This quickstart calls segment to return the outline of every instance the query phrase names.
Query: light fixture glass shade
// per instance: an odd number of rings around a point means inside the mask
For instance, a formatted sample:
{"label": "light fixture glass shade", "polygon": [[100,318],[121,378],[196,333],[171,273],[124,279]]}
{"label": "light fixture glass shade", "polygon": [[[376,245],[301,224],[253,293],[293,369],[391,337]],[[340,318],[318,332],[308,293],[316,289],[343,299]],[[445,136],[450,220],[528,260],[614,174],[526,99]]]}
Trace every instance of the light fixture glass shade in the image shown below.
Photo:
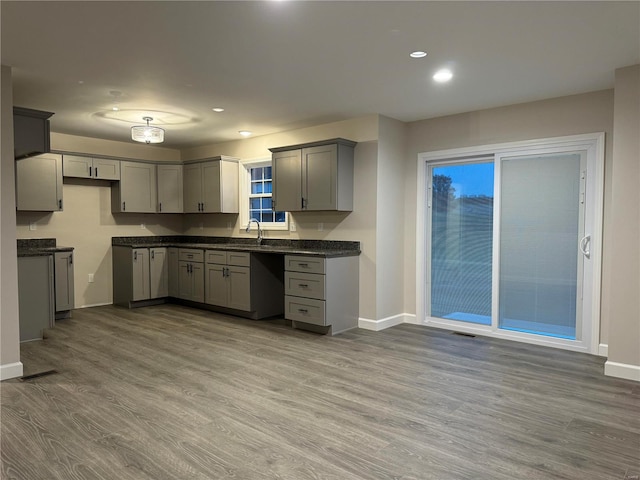
{"label": "light fixture glass shade", "polygon": [[147,123],[147,125],[137,126],[131,127],[131,136],[134,141],[136,141],[149,144],[154,143],[162,143],[164,140],[164,129],[157,127],[149,125],[149,122],[154,119],[150,117],[142,117]]}

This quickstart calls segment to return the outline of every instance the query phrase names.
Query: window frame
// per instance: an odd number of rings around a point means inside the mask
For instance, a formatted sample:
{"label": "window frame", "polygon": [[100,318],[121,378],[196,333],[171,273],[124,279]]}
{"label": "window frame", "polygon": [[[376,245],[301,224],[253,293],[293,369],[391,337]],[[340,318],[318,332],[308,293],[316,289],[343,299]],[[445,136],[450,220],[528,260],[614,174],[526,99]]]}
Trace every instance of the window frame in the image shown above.
{"label": "window frame", "polygon": [[[239,183],[240,203],[239,201],[240,228],[245,230],[250,219],[249,215],[250,205],[250,186],[251,180],[250,169],[259,167],[272,166],[272,160],[270,156],[240,161]],[[261,230],[285,231],[289,231],[289,212],[284,211],[285,217],[284,222],[260,222]]]}

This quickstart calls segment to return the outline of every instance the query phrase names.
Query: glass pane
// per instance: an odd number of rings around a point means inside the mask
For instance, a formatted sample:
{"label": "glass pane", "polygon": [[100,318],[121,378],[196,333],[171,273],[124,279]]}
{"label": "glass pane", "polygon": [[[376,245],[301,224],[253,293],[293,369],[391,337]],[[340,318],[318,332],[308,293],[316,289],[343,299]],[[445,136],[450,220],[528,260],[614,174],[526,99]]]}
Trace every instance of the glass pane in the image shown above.
{"label": "glass pane", "polygon": [[260,182],[252,182],[251,185],[251,193],[254,194],[259,194],[263,193],[263,184]]}
{"label": "glass pane", "polygon": [[284,222],[285,220],[285,212],[275,212],[275,222]]}
{"label": "glass pane", "polygon": [[502,187],[500,241],[500,275],[499,328],[571,339],[576,339],[578,253],[577,248],[580,235],[580,154],[560,154],[541,157],[515,157],[502,160]]}
{"label": "glass pane", "polygon": [[273,209],[272,208],[272,200],[269,196],[269,198],[262,198],[262,209],[269,210]]}
{"label": "glass pane", "polygon": [[262,180],[263,170],[263,168],[251,168],[251,180],[253,181]]}
{"label": "glass pane", "polygon": [[264,193],[272,193],[272,182],[270,181],[265,181],[264,184]]}
{"label": "glass pane", "polygon": [[254,218],[258,220],[260,220],[260,210],[250,210],[249,213],[249,219],[253,219]]}
{"label": "glass pane", "polygon": [[273,222],[273,212],[269,211],[263,211],[262,216],[262,221],[267,222]]}
{"label": "glass pane", "polygon": [[264,179],[272,179],[272,167],[270,166],[268,167],[264,167],[263,172],[264,170]]}
{"label": "glass pane", "polygon": [[250,201],[250,209],[260,209],[261,207],[261,198],[251,198]]}
{"label": "glass pane", "polygon": [[487,325],[491,324],[492,282],[492,260],[494,167],[493,162],[434,167],[432,171],[431,276],[430,316]]}

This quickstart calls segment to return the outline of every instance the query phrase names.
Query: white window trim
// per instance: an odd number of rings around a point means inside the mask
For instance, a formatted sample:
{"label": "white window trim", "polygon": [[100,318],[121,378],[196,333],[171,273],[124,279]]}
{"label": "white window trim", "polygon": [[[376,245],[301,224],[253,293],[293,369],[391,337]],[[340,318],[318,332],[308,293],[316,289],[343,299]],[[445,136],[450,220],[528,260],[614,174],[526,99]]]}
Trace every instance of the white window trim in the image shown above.
{"label": "white window trim", "polygon": [[[250,182],[249,169],[267,163],[271,164],[271,157],[264,157],[240,161],[239,178],[239,188],[240,200],[239,205],[240,225],[240,229],[245,230],[249,221],[249,186]],[[260,225],[263,230],[282,231],[289,231],[289,213],[285,211],[285,222],[261,222]]]}

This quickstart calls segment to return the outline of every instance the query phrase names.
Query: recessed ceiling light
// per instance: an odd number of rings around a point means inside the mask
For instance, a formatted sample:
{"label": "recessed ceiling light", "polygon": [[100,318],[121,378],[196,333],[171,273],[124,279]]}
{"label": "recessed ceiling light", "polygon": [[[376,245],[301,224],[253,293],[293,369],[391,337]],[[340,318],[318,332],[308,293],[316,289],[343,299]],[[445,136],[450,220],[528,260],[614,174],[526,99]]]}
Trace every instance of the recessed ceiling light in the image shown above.
{"label": "recessed ceiling light", "polygon": [[427,56],[427,53],[423,51],[415,51],[411,53],[410,52],[410,57],[415,58],[422,58]]}
{"label": "recessed ceiling light", "polygon": [[112,108],[113,111],[118,111],[119,109],[119,107],[115,106],[113,107]]}
{"label": "recessed ceiling light", "polygon": [[217,108],[213,108],[211,109],[215,112],[223,112],[224,110],[224,108],[223,108],[215,107]]}
{"label": "recessed ceiling light", "polygon": [[243,130],[242,130],[238,132],[238,133],[243,136],[246,137],[250,136],[252,133],[251,131]]}
{"label": "recessed ceiling light", "polygon": [[433,75],[433,79],[437,82],[442,83],[447,82],[452,79],[453,75],[451,71],[447,69],[442,69],[438,71]]}

